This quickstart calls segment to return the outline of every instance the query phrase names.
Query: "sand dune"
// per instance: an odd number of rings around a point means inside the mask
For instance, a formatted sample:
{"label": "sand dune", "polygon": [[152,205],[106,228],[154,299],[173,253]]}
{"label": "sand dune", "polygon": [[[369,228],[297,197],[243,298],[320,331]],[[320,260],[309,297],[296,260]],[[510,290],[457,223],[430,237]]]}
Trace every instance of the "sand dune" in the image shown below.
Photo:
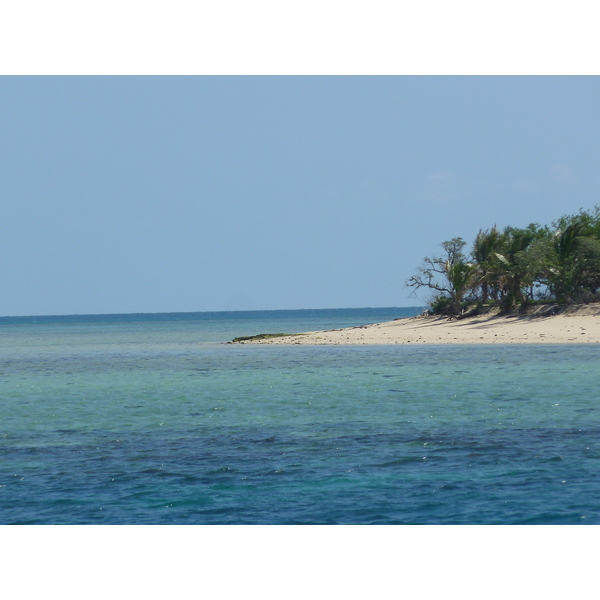
{"label": "sand dune", "polygon": [[549,316],[540,315],[542,309],[538,308],[525,315],[500,316],[494,312],[459,320],[433,316],[420,316],[382,323],[336,330],[311,332],[295,335],[237,342],[247,344],[300,344],[315,345],[394,344],[512,344],[533,343],[537,344],[590,343],[600,343],[600,303],[555,309],[560,313]]}

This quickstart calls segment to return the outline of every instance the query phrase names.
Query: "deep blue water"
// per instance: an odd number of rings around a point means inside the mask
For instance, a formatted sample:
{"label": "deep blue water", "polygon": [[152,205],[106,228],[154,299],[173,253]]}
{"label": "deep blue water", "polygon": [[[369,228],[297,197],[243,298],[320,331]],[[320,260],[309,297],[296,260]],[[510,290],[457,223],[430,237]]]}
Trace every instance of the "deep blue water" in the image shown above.
{"label": "deep blue water", "polygon": [[400,309],[389,309],[385,319],[355,310],[355,314],[270,315],[252,319],[244,315],[194,320],[130,320],[0,324],[0,523],[197,524],[571,524],[600,523],[600,348],[591,345],[429,346],[240,346],[221,343],[233,337],[264,332],[314,330],[327,321],[329,328],[405,316]]}

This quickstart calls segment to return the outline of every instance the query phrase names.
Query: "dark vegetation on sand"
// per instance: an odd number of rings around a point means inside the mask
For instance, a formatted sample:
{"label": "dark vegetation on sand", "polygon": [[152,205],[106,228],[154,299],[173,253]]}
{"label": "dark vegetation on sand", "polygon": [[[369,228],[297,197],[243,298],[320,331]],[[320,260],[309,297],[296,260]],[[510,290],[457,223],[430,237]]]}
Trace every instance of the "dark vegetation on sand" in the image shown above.
{"label": "dark vegetation on sand", "polygon": [[234,338],[231,343],[236,343],[248,341],[253,341],[272,338],[283,337],[294,335],[299,335],[301,334],[278,333],[263,333],[258,335]]}

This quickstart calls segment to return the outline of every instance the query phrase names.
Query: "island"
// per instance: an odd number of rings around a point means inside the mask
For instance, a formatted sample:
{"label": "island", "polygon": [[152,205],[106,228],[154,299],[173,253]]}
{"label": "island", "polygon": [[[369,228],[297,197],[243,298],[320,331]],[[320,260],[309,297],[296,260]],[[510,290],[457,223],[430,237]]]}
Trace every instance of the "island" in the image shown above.
{"label": "island", "polygon": [[468,254],[464,252],[466,243],[460,236],[441,243],[443,253],[425,257],[414,275],[404,282],[414,293],[425,288],[429,293],[428,308],[423,315],[389,322],[334,330],[310,332],[301,334],[267,334],[235,339],[232,343],[277,344],[503,344],[526,343],[600,343],[600,205],[589,211],[580,210],[576,215],[565,215],[548,226],[531,223],[525,228],[507,227],[501,230],[495,225],[489,230],[480,229]]}

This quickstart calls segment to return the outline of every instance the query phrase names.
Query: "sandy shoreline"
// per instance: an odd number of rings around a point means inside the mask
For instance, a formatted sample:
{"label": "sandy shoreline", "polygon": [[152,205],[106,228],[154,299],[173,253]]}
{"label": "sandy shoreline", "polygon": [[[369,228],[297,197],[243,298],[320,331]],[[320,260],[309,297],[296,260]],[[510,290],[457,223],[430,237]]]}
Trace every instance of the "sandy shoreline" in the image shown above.
{"label": "sandy shoreline", "polygon": [[568,307],[558,314],[550,316],[539,316],[539,309],[525,316],[499,316],[495,314],[480,315],[460,320],[450,320],[446,317],[420,316],[344,329],[311,332],[295,335],[237,342],[244,344],[354,345],[388,344],[535,344],[600,343],[600,303]]}

